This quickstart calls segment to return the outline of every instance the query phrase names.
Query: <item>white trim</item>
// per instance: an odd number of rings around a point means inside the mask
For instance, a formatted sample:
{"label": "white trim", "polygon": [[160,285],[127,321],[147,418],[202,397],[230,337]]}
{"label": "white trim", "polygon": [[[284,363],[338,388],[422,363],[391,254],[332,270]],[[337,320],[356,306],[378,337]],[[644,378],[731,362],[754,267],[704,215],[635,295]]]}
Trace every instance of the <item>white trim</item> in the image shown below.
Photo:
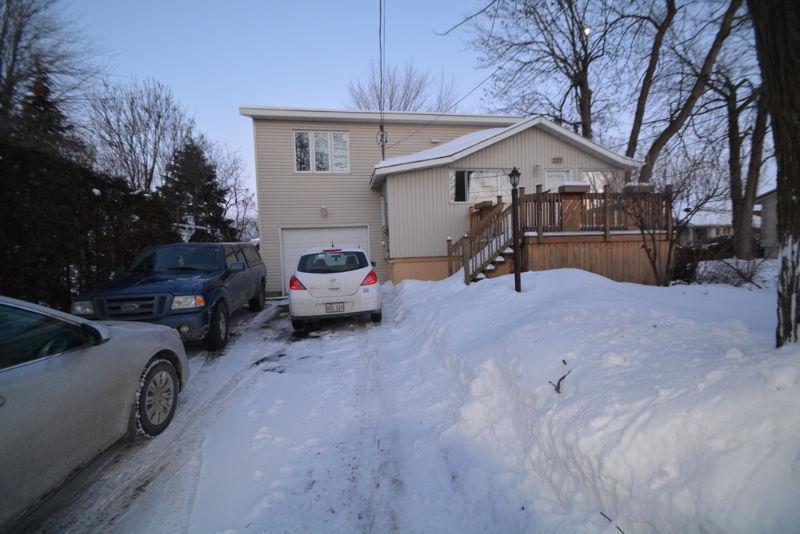
{"label": "white trim", "polygon": [[346,228],[366,228],[367,232],[367,250],[365,251],[370,261],[372,261],[371,250],[371,241],[370,224],[351,223],[353,224],[346,224],[324,225],[316,224],[304,225],[278,226],[279,234],[279,260],[281,275],[281,290],[283,296],[287,295],[285,284],[286,280],[284,270],[283,245],[283,230],[303,229]]}
{"label": "white trim", "polygon": [[451,153],[443,156],[427,159],[413,160],[393,165],[377,164],[373,171],[372,182],[377,178],[390,174],[433,167],[449,164],[497,143],[529,128],[539,126],[544,128],[563,140],[578,146],[602,158],[617,164],[625,168],[638,168],[642,166],[643,162],[619,155],[562,127],[542,117],[533,117],[510,126],[494,135],[465,148],[458,149]]}
{"label": "white trim", "polygon": [[[292,129],[292,141],[294,162],[293,167],[296,174],[351,174],[350,159],[350,155],[349,132],[342,130],[322,130]],[[329,145],[329,170],[316,170],[315,166],[316,162],[315,153],[315,143],[314,139],[316,133],[327,134]],[[343,171],[334,170],[333,159],[333,134],[343,134],[346,138],[346,149],[347,169]],[[309,170],[303,171],[297,169],[296,133],[309,133]]]}
{"label": "white trim", "polygon": [[[282,107],[277,107],[250,105],[244,105],[239,108],[240,115],[255,119],[312,121],[327,122],[381,122],[381,113],[377,111]],[[385,111],[382,116],[385,123],[399,123],[422,124],[434,121],[438,124],[452,124],[494,126],[508,126],[525,119],[521,116],[501,116],[486,114],[442,114],[419,112],[403,112]]]}
{"label": "white trim", "polygon": [[[570,231],[566,232],[543,232],[542,237],[555,236],[601,236],[606,233],[602,231]],[[640,235],[640,230],[610,230],[609,235]],[[534,231],[524,231],[524,237],[534,237],[538,236],[538,232]],[[655,230],[655,233],[666,233],[666,230]]]}

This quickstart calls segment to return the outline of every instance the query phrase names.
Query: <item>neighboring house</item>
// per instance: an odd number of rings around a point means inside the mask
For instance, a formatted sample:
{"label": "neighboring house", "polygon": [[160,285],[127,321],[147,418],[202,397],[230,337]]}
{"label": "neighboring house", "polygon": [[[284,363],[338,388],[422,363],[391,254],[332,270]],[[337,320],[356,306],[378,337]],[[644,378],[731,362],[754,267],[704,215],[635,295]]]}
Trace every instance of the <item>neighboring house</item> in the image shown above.
{"label": "neighboring house", "polygon": [[703,244],[716,237],[733,235],[734,231],[732,221],[732,214],[730,210],[724,209],[708,209],[699,211],[692,217],[685,231],[681,234],[680,243],[683,245],[690,245]]}
{"label": "neighboring house", "polygon": [[777,233],[777,191],[774,189],[758,196],[755,200],[755,204],[761,206],[755,210],[761,219],[761,246],[764,250],[764,254],[766,258],[777,258],[779,250],[779,245]]}
{"label": "neighboring house", "polygon": [[386,158],[383,162],[377,140],[381,114],[377,112],[251,107],[242,107],[239,112],[253,120],[261,252],[271,273],[282,273],[268,278],[268,292],[283,293],[302,250],[317,245],[348,243],[362,246],[377,263],[377,272],[382,280],[440,279],[448,275],[447,237],[459,238],[469,230],[471,205],[500,197],[505,201],[510,199],[509,170],[516,165],[522,174],[521,184],[531,193],[537,184],[553,192],[563,185],[585,183],[600,191],[605,183],[622,183],[624,173],[640,166],[639,162],[616,154],[542,118],[506,117],[483,115],[384,112],[383,117],[388,138]]}

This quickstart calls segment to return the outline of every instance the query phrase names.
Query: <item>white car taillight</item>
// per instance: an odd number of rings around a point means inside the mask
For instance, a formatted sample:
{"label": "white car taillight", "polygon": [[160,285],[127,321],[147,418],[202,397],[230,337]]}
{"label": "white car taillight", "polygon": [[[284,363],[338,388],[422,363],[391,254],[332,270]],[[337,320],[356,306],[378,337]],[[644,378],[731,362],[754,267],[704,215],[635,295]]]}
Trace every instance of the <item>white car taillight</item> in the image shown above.
{"label": "white car taillight", "polygon": [[375,271],[371,270],[364,279],[361,284],[361,286],[373,285],[378,283],[378,277]]}

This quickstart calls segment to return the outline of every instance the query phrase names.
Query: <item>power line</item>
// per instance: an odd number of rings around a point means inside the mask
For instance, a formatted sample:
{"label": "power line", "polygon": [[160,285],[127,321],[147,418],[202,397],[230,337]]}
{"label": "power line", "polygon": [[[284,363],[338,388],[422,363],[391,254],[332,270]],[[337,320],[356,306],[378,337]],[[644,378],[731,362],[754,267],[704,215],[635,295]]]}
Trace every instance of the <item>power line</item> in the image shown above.
{"label": "power line", "polygon": [[[487,76],[460,98],[450,106],[441,112],[437,113],[435,117],[405,137],[387,147],[387,148],[391,148],[412,137],[455,108],[463,101],[489,80],[493,77],[518,55],[523,50],[520,49],[511,56]],[[381,116],[381,122],[384,120]]]}
{"label": "power line", "polygon": [[388,139],[386,133],[384,123],[384,113],[385,83],[384,79],[385,65],[386,41],[386,19],[385,0],[378,0],[379,4],[378,44],[379,52],[379,100],[378,104],[380,116],[379,131],[378,133],[377,142],[381,149],[381,160],[385,159],[385,154],[386,144]]}

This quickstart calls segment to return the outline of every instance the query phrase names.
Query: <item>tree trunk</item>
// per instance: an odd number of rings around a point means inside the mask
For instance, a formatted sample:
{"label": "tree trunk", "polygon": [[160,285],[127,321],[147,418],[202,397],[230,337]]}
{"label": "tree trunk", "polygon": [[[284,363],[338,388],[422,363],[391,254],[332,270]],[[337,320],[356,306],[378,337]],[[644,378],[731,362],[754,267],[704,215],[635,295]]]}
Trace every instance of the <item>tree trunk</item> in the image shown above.
{"label": "tree trunk", "polygon": [[592,139],[593,135],[592,126],[592,111],[591,107],[592,93],[589,82],[588,75],[588,66],[581,74],[577,83],[577,87],[579,102],[578,102],[581,124],[581,135],[587,139]]}
{"label": "tree trunk", "polygon": [[800,43],[800,3],[775,0],[748,0],[755,31],[758,55],[763,78],[767,105],[771,118],[777,165],[777,206],[780,272],[778,282],[778,322],[776,330],[776,345],[779,347],[787,343],[798,341],[798,324],[800,316],[800,90]]}
{"label": "tree trunk", "polygon": [[647,102],[658,62],[663,41],[667,31],[671,25],[677,10],[674,0],[666,0],[666,12],[663,20],[658,26],[653,41],[649,56],[648,65],[640,87],[638,99],[632,126],[626,151],[626,156],[631,158],[635,157],[638,144],[638,140],[643,122]]}
{"label": "tree trunk", "polygon": [[649,182],[652,175],[654,164],[663,149],[672,137],[679,132],[690,116],[697,101],[703,93],[712,69],[724,42],[730,32],[731,26],[735,15],[742,3],[742,0],[731,0],[729,5],[721,20],[720,26],[686,100],[675,117],[668,123],[666,127],[654,140],[645,157],[645,163],[640,171],[639,178],[640,182]]}
{"label": "tree trunk", "polygon": [[753,259],[753,236],[752,227],[753,207],[760,177],[761,168],[763,163],[763,147],[766,134],[768,114],[765,99],[760,90],[756,102],[756,114],[754,127],[751,136],[751,143],[750,158],[738,212],[738,218],[733,221],[739,225],[734,227],[735,237],[735,248],[737,257],[741,259]]}

